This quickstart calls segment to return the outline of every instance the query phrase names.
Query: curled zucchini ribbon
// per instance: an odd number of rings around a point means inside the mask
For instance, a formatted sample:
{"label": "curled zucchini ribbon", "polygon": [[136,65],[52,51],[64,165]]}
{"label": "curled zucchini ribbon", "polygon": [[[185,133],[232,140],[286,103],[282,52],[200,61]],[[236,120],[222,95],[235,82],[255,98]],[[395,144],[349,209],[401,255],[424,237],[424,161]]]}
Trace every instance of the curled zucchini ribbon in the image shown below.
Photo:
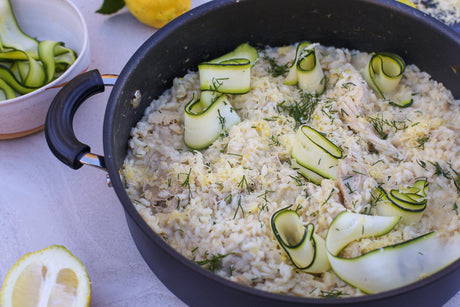
{"label": "curled zucchini ribbon", "polygon": [[298,44],[294,61],[283,83],[287,85],[298,85],[299,88],[309,93],[320,95],[325,91],[325,77],[316,52],[315,45],[308,42],[303,42]]}
{"label": "curled zucchini ribbon", "polygon": [[378,187],[380,194],[380,200],[377,204],[376,209],[376,214],[383,216],[401,216],[401,223],[407,225],[414,224],[419,222],[425,210],[427,203],[426,193],[425,190],[428,185],[426,178],[415,182],[413,186],[402,190],[392,189],[388,194],[382,187]]}
{"label": "curled zucchini ribbon", "polygon": [[29,93],[41,87],[59,77],[76,59],[76,54],[72,49],[66,48],[62,42],[50,41],[49,40],[39,41],[30,37],[23,32],[18,25],[9,1],[7,0],[0,0],[0,42],[0,80],[0,100],[16,98],[19,95]]}
{"label": "curled zucchini ribbon", "polygon": [[383,247],[354,258],[343,258],[339,254],[352,241],[364,238],[381,236],[391,231],[398,223],[400,217],[370,216],[344,211],[336,216],[329,228],[326,240],[329,260],[334,271],[341,279],[366,293],[376,293],[390,290],[410,284],[430,275],[440,270],[458,258],[458,247],[448,247],[435,232],[425,234],[408,241]]}
{"label": "curled zucchini ribbon", "polygon": [[192,99],[185,107],[184,126],[185,130],[184,135],[184,142],[190,148],[196,150],[204,149],[211,145],[220,135],[226,132],[234,125],[240,122],[240,118],[230,103],[228,97],[224,94],[243,94],[248,92],[250,88],[250,69],[258,59],[258,51],[249,44],[245,43],[240,45],[233,51],[211,61],[198,65],[199,71],[201,94],[198,100]]}
{"label": "curled zucchini ribbon", "polygon": [[291,154],[291,166],[296,169],[305,177],[315,184],[320,184],[322,180],[326,178],[331,179],[336,179],[338,159],[342,158],[342,150],[334,144],[318,131],[306,125],[303,125],[297,130],[295,139]]}
{"label": "curled zucchini ribbon", "polygon": [[366,82],[384,99],[388,100],[390,104],[396,106],[404,108],[413,104],[412,93],[408,87],[403,86],[399,86],[402,77],[405,71],[406,65],[403,59],[397,55],[392,53],[374,53],[371,57],[369,62],[363,73]]}
{"label": "curled zucchini ribbon", "polygon": [[193,99],[185,106],[184,129],[184,141],[187,146],[192,149],[199,150],[206,148],[212,144],[219,136],[230,129],[230,127],[240,122],[240,118],[231,105],[226,95],[221,94],[213,99],[208,99],[208,105],[203,105],[200,100]]}
{"label": "curled zucchini ribbon", "polygon": [[240,45],[233,51],[213,60],[198,65],[200,80],[200,87],[202,91],[208,91],[208,90],[231,94],[243,94],[248,92],[250,88],[250,69],[258,59],[258,53],[256,49],[248,44],[246,43]]}
{"label": "curled zucchini ribbon", "polygon": [[300,270],[311,273],[320,273],[330,270],[330,265],[327,255],[325,241],[314,232],[315,226],[310,223],[304,226],[301,222],[300,217],[297,211],[289,210],[290,206],[274,213],[271,219],[271,225],[275,236],[279,244],[287,254],[294,266]]}
{"label": "curled zucchini ribbon", "polygon": [[250,86],[250,61],[247,59],[238,58],[240,59],[234,59],[228,60],[218,63],[203,63],[199,65],[200,85],[201,90],[213,90],[221,93],[236,94],[240,94],[249,92]]}

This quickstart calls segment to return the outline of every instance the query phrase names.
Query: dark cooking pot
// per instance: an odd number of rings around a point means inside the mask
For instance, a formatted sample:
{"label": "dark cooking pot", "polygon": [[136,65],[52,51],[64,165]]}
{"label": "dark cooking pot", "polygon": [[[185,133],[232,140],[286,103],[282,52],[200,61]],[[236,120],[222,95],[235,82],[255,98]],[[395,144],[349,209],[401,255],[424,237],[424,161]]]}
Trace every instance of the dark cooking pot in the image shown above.
{"label": "dark cooking pot", "polygon": [[107,169],[114,189],[123,205],[131,234],[140,252],[151,269],[168,288],[187,304],[198,306],[279,306],[322,305],[385,306],[394,305],[417,306],[438,306],[444,303],[460,289],[460,260],[441,271],[419,282],[388,292],[360,297],[315,299],[294,297],[263,292],[223,279],[183,257],[166,244],[143,220],[133,206],[125,191],[119,172],[126,154],[130,130],[139,121],[150,102],[171,87],[173,78],[185,75],[187,71],[195,69],[200,62],[228,52],[243,41],[257,46],[290,44],[302,40],[366,51],[389,51],[401,55],[407,62],[416,64],[450,89],[456,98],[460,98],[460,76],[457,72],[460,62],[460,36],[443,24],[416,10],[392,0],[214,0],[185,14],[158,31],[141,46],[126,65],[114,83],[105,114],[103,137],[104,157],[91,154],[89,146],[81,143],[76,139],[72,127],[72,119],[79,105],[90,95],[104,91],[104,82],[98,71],[92,71],[76,78],[61,90],[51,105],[47,118],[45,131],[48,144],[55,155],[70,167],[77,169],[84,163],[94,164]]}

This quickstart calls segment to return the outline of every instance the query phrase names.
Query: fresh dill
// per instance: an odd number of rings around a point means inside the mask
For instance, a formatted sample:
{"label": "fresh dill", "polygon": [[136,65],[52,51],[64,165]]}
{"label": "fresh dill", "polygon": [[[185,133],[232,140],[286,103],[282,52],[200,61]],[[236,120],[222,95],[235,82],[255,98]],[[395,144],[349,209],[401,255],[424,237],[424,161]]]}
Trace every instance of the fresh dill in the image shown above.
{"label": "fresh dill", "polygon": [[350,194],[353,194],[354,192],[352,188],[351,187],[349,182],[346,182],[345,185],[347,188]]}
{"label": "fresh dill", "polygon": [[381,139],[387,139],[388,137],[388,133],[385,128],[387,126],[394,129],[396,132],[398,131],[407,129],[409,126],[407,122],[406,121],[388,120],[383,118],[383,116],[379,117],[377,116],[375,117],[368,117],[369,120],[371,124]]}
{"label": "fresh dill", "polygon": [[273,193],[275,191],[265,190],[264,193],[261,194],[256,197],[261,198],[262,198],[264,202],[259,206],[258,219],[260,223],[260,216],[261,212],[265,210],[268,211],[268,206],[270,202],[267,197],[269,193]]}
{"label": "fresh dill", "polygon": [[447,179],[452,179],[452,178],[449,172],[443,169],[439,162],[434,162],[428,161],[431,165],[435,167],[435,170],[434,175],[441,176],[442,176]]}
{"label": "fresh dill", "polygon": [[340,290],[334,289],[331,291],[329,291],[321,290],[320,297],[327,298],[334,298],[345,295],[349,295],[348,294]]}
{"label": "fresh dill", "polygon": [[330,199],[332,196],[334,192],[334,189],[331,189],[331,191],[329,195],[326,199],[321,205],[321,207],[327,203]]}
{"label": "fresh dill", "polygon": [[276,59],[265,54],[263,58],[263,59],[267,61],[268,65],[267,72],[271,74],[274,77],[282,76],[286,74],[289,70],[290,64],[288,63],[281,65],[277,63]]}
{"label": "fresh dill", "polygon": [[242,154],[232,153],[228,153],[226,154],[236,156],[241,158],[244,156]]}
{"label": "fresh dill", "polygon": [[271,143],[268,145],[280,146],[281,144],[277,137],[278,136],[272,135],[271,135],[270,139]]}
{"label": "fresh dill", "polygon": [[378,160],[371,165],[374,166],[378,164],[379,163],[384,163],[385,165],[385,161],[381,159]]}
{"label": "fresh dill", "polygon": [[458,216],[458,204],[457,206],[456,202],[454,202],[452,207],[452,211],[455,211]]}
{"label": "fresh dill", "polygon": [[252,190],[246,178],[246,174],[245,176],[244,174],[241,180],[238,185],[238,188],[246,188],[249,194]]}
{"label": "fresh dill", "polygon": [[222,116],[219,109],[217,110],[218,112],[218,116],[219,122],[221,126],[222,130],[225,130],[225,125],[226,121],[225,117]]}
{"label": "fresh dill", "polygon": [[227,80],[229,78],[212,78],[210,86],[211,91],[218,92],[219,88],[223,85],[223,80]]}
{"label": "fresh dill", "polygon": [[348,90],[353,86],[355,86],[357,85],[352,82],[348,82],[343,84],[342,85],[341,87]]}
{"label": "fresh dill", "polygon": [[301,186],[305,185],[301,178],[300,178],[296,176],[289,175],[290,178],[294,180],[297,186]]}
{"label": "fresh dill", "polygon": [[369,117],[371,124],[381,139],[386,139],[388,136],[388,134],[385,130],[385,126],[386,120],[383,119],[383,117],[379,118],[380,117]]}
{"label": "fresh dill", "polygon": [[[195,261],[198,265],[203,266],[207,265],[207,269],[211,271],[211,272],[215,272],[221,269],[222,269],[222,259],[234,253],[220,254],[219,252],[218,254],[214,254],[209,257],[203,260]],[[208,257],[209,255],[210,254],[206,251],[205,256]]]}
{"label": "fresh dill", "polygon": [[241,210],[243,219],[245,217],[245,213],[241,203],[241,199],[242,197],[240,196],[237,203],[237,207],[234,214],[233,219],[235,219],[239,210]]}
{"label": "fresh dill", "polygon": [[416,161],[418,165],[422,167],[424,169],[426,169],[426,162],[422,161],[424,160],[419,160],[417,159]]}
{"label": "fresh dill", "polygon": [[299,101],[296,101],[288,103],[285,100],[277,105],[278,112],[285,111],[294,119],[296,123],[296,127],[297,127],[303,124],[307,124],[311,121],[313,112],[318,104],[318,96],[309,93],[301,90],[300,89],[299,94],[300,94]]}
{"label": "fresh dill", "polygon": [[[188,191],[188,201],[187,205],[190,204],[191,199],[192,195],[190,184],[190,181],[191,169],[190,167],[188,173],[183,173],[178,174],[178,176],[182,174],[183,175],[185,174],[186,176],[185,180],[183,181],[181,185],[182,187],[186,187]],[[180,203],[180,199],[178,199],[178,203],[177,206],[179,209]]]}
{"label": "fresh dill", "polygon": [[455,175],[451,178],[457,190],[457,194],[460,195],[460,173],[454,169],[453,169],[451,165],[449,165],[449,167],[454,174]]}
{"label": "fresh dill", "polygon": [[424,137],[416,139],[416,142],[419,144],[415,147],[418,148],[422,148],[420,149],[424,150],[424,146],[426,142],[430,139],[430,136],[425,136],[427,137]]}
{"label": "fresh dill", "polygon": [[227,203],[225,204],[229,204],[231,203],[233,198],[232,194],[228,194],[224,199],[224,201]]}

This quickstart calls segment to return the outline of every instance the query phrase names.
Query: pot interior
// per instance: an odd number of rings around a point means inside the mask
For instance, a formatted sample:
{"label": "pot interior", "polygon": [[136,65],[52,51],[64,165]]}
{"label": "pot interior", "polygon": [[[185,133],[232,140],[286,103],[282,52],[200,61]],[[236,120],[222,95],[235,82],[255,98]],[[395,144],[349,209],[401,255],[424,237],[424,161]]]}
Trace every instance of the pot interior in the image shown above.
{"label": "pot interior", "polygon": [[[230,51],[243,42],[260,47],[285,45],[305,40],[331,46],[368,51],[386,51],[398,54],[409,64],[415,64],[450,89],[456,98],[460,98],[460,76],[457,72],[460,63],[460,36],[446,26],[416,10],[392,0],[373,1],[369,0],[242,0],[238,1],[214,0],[185,14],[158,31],[142,45],[126,65],[112,91],[107,108],[104,127],[104,149],[110,176],[116,192],[129,216],[145,231],[149,233],[152,240],[156,237],[136,212],[124,190],[118,171],[122,166],[126,153],[130,130],[142,117],[147,106],[171,86],[174,78],[185,75],[188,70],[196,70],[199,63]],[[439,298],[445,301],[459,289],[452,287]],[[457,272],[460,265],[458,260],[452,267]],[[134,99],[140,92],[140,99]]]}

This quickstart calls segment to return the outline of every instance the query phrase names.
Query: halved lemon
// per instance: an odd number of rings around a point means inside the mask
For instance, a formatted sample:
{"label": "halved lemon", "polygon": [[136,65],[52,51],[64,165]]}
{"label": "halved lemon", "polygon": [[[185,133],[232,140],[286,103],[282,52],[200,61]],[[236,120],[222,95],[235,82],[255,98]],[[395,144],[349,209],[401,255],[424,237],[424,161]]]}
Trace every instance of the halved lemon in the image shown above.
{"label": "halved lemon", "polygon": [[87,271],[82,262],[77,258],[64,246],[53,245],[44,249],[26,254],[15,263],[6,276],[0,291],[0,306],[5,307],[23,307],[68,306],[76,307],[85,306],[89,306],[91,297],[91,285]]}

